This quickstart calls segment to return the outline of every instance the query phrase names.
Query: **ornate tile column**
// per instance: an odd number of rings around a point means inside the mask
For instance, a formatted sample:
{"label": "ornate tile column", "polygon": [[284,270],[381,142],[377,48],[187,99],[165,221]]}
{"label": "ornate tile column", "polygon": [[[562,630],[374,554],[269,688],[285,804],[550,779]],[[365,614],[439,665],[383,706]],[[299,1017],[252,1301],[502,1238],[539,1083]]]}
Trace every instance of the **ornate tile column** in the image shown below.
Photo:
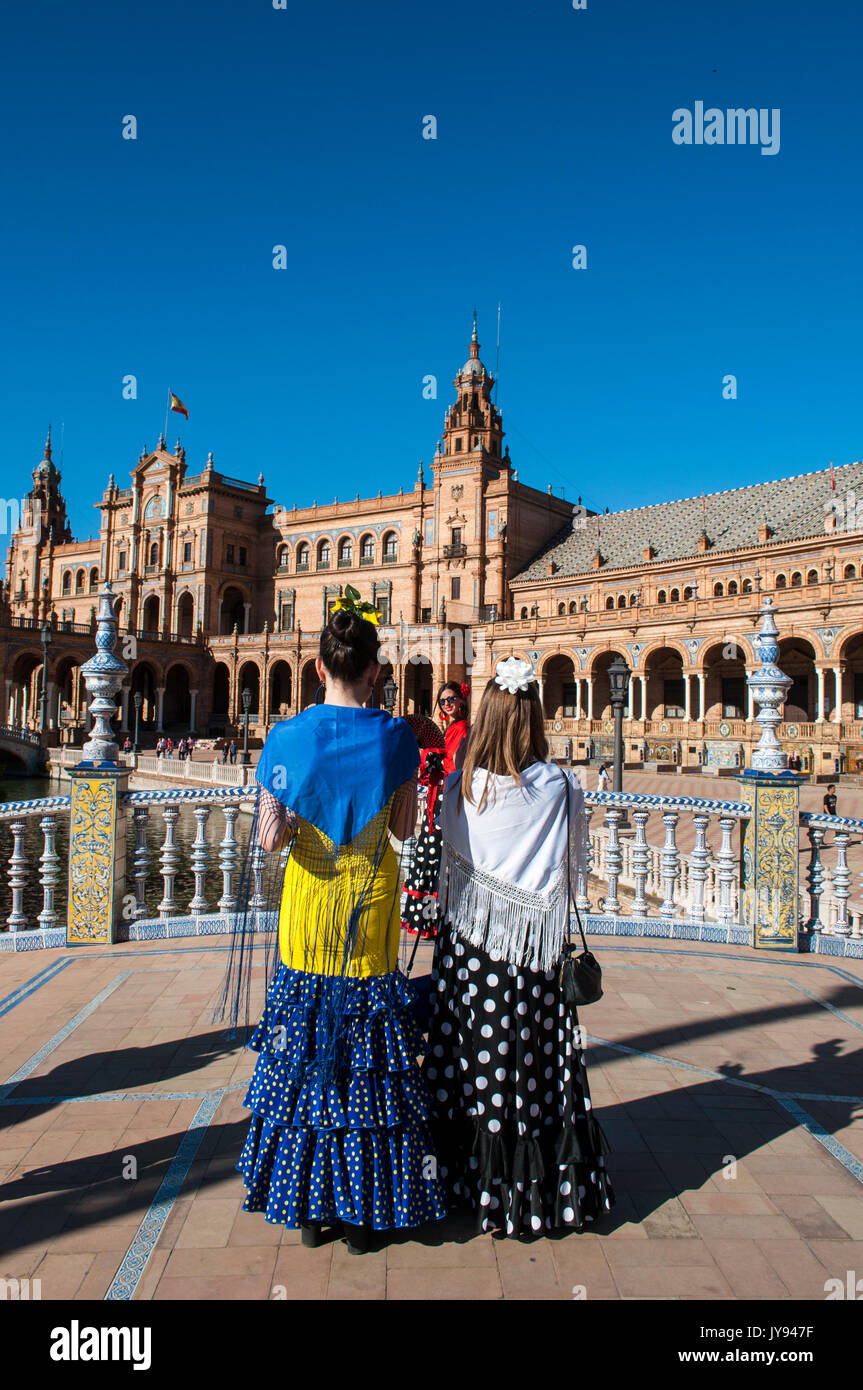
{"label": "ornate tile column", "polygon": [[798,848],[799,788],[803,778],[787,770],[787,755],[780,746],[776,730],[792,680],[778,668],[778,631],[769,596],[763,602],[763,616],[758,641],[762,665],[746,677],[751,698],[760,706],[756,719],[762,729],[760,741],[752,755],[752,766],[745,769],[741,777],[742,797],[753,809],[745,832],[741,881],[743,895],[742,920],[752,931],[752,946],[796,951],[798,944],[799,898],[799,859]]}
{"label": "ornate tile column", "polygon": [[126,810],[121,797],[128,787],[128,770],[119,766],[119,751],[109,722],[116,717],[116,697],[127,671],[126,663],[113,654],[117,639],[117,620],[114,610],[115,596],[108,581],[99,597],[96,637],[97,654],[81,668],[91,700],[90,709],[94,723],[80,762],[70,770],[71,790],[68,898],[66,945],[98,945],[113,943],[121,916],[125,880]]}

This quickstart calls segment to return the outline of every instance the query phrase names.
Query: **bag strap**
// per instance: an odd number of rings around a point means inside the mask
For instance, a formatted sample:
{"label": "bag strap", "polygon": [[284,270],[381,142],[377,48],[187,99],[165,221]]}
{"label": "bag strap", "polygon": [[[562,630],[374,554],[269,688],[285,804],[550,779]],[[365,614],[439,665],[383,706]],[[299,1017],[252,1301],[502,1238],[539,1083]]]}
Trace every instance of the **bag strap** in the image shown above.
{"label": "bag strap", "polygon": [[570,838],[570,787],[569,780],[561,767],[560,770],[564,785],[564,789],[566,813],[566,844],[565,848],[567,875],[567,939],[571,943],[570,923],[571,919],[569,909],[570,903],[574,910],[583,945],[584,951],[588,951],[586,939],[577,905],[571,893]]}

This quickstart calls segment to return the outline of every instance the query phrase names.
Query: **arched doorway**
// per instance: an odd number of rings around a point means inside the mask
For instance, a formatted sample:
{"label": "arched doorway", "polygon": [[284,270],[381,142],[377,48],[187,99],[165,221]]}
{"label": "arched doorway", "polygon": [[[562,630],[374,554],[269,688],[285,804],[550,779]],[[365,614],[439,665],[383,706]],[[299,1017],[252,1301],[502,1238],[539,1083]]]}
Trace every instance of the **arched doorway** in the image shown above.
{"label": "arched doorway", "polygon": [[300,706],[304,709],[315,702],[315,695],[320,684],[313,660],[308,660],[303,668],[301,677]]}
{"label": "arched doorway", "polygon": [[406,713],[431,716],[433,695],[433,668],[429,658],[423,657],[416,662],[410,661],[404,666],[402,676],[404,692],[404,708]]}
{"label": "arched doorway", "polygon": [[683,658],[674,648],[662,647],[651,652],[645,661],[647,699],[645,717],[649,719],[681,719],[685,717],[686,693]]}
{"label": "arched doorway", "polygon": [[245,616],[246,612],[244,595],[237,586],[230,585],[225,590],[221,599],[220,624],[220,634],[229,635],[233,633],[235,626],[240,634],[245,633]]}
{"label": "arched doorway", "polygon": [[848,639],[841,652],[841,661],[844,668],[842,717],[851,721],[863,721],[863,634],[856,634]]}
{"label": "arched doorway", "polygon": [[291,668],[287,662],[280,660],[273,665],[270,672],[269,718],[272,721],[291,716],[292,680]]}
{"label": "arched doorway", "polygon": [[141,730],[145,728],[155,729],[157,718],[156,689],[156,674],[150,663],[140,662],[133,669],[131,678],[130,717],[130,727],[134,730],[135,712],[134,696],[136,692],[140,692],[143,698],[140,719]]}
{"label": "arched doorway", "polygon": [[182,664],[176,663],[166,673],[163,713],[163,723],[166,729],[176,730],[180,732],[189,732],[189,724],[191,713],[190,682],[187,669]]}
{"label": "arched doorway", "polygon": [[249,709],[250,717],[257,717],[260,709],[260,674],[258,665],[253,662],[247,662],[240,668],[237,686],[237,716],[239,720],[244,714],[243,691],[247,689],[251,692],[251,703]]}
{"label": "arched doorway", "polygon": [[[613,649],[600,654],[593,663],[591,670],[593,681],[593,719],[607,719],[612,717],[613,711],[610,699],[610,690],[608,674],[608,669],[612,662],[621,656],[626,659],[625,654]],[[631,680],[628,699],[631,699]],[[627,665],[631,667],[631,662],[627,660]]]}
{"label": "arched doorway", "polygon": [[[382,665],[372,693],[372,698],[369,703],[381,708],[385,708],[384,687],[386,681],[388,677],[395,679],[391,663],[387,662],[386,664]],[[398,707],[398,693],[397,691],[394,712]]]}
{"label": "arched doorway", "polygon": [[230,705],[230,676],[228,667],[220,662],[216,664],[213,676],[212,707],[213,717],[221,716],[225,722],[228,718]]}
{"label": "arched doorway", "polygon": [[41,654],[31,653],[21,653],[14,662],[11,675],[9,723],[19,727],[39,728],[41,709],[42,663]]}
{"label": "arched doorway", "polygon": [[706,719],[746,719],[748,714],[745,653],[743,647],[734,643],[730,640],[712,645],[702,657],[704,672],[705,706],[702,717]]}
{"label": "arched doorway", "polygon": [[160,601],[158,595],[150,595],[144,602],[142,613],[142,636],[152,638],[159,638]]}
{"label": "arched doorway", "polygon": [[563,654],[558,654],[548,659],[542,666],[541,673],[543,692],[543,710],[546,720],[552,720],[564,717],[573,718],[578,704],[578,696],[574,663],[571,658]]}
{"label": "arched doorway", "polygon": [[192,637],[194,628],[194,600],[191,593],[187,592],[180,597],[177,607],[177,634],[181,636]]}
{"label": "arched doorway", "polygon": [[[785,674],[793,680],[786,697],[782,720],[808,722],[815,721],[816,715],[817,679],[815,669],[815,651],[813,645],[802,637],[791,637],[780,640],[778,665]],[[825,677],[825,717],[835,706],[831,679]]]}
{"label": "arched doorway", "polygon": [[53,717],[55,725],[63,729],[69,729],[78,722],[85,707],[86,691],[80,672],[80,666],[86,658],[72,655],[65,655],[58,661],[54,682]]}

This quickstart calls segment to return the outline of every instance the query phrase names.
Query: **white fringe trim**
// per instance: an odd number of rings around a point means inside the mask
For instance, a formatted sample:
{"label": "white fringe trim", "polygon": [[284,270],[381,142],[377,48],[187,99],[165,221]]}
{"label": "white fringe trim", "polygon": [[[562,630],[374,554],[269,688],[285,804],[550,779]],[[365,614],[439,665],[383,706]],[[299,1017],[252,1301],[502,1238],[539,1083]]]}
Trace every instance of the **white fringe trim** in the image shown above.
{"label": "white fringe trim", "polygon": [[493,959],[539,971],[551,969],[560,961],[569,926],[566,869],[562,866],[548,891],[541,893],[526,891],[475,867],[445,842],[441,879],[442,915],[457,936],[484,951]]}

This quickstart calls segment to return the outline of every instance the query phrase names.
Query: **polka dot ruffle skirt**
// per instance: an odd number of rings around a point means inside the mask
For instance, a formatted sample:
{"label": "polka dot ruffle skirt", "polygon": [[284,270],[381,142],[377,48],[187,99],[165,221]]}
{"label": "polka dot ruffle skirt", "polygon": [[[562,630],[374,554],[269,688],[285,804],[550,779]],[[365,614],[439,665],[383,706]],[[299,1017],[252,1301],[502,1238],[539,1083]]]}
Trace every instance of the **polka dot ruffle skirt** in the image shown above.
{"label": "polka dot ruffle skirt", "polygon": [[535,972],[491,959],[484,951],[453,938],[445,925],[437,943],[432,974],[432,1018],[423,1072],[432,1094],[432,1131],[437,1139],[442,1173],[452,1197],[475,1208],[480,1230],[500,1229],[511,1236],[544,1234],[550,1230],[589,1229],[615,1201],[604,1161],[609,1147],[592,1109],[577,1018],[565,1007],[554,970]]}
{"label": "polka dot ruffle skirt", "polygon": [[[443,1217],[448,1209],[427,1126],[429,1096],[415,1059],[425,1046],[410,1011],[414,988],[399,974],[343,981],[292,970],[282,964],[269,991],[264,1015],[248,1046],[261,1054],[244,1103],[254,1114],[238,1166],[248,1190],[243,1210],[264,1212],[267,1220],[294,1228],[306,1222],[368,1224],[377,1229],[412,1227]],[[328,991],[345,989],[341,1057],[333,1078],[325,1082],[314,1063],[321,1052]]]}

